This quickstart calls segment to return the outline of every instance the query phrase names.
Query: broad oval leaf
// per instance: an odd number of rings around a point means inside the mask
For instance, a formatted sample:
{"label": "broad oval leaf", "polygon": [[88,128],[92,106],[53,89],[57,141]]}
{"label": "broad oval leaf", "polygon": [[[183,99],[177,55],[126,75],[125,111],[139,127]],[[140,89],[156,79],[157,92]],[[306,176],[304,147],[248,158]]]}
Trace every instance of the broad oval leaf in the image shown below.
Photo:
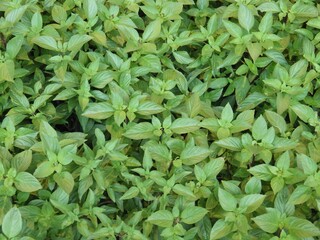
{"label": "broad oval leaf", "polygon": [[182,211],[181,216],[181,221],[188,224],[193,224],[201,220],[208,212],[208,210],[204,208],[195,206],[191,206],[193,207],[188,207]]}
{"label": "broad oval leaf", "polygon": [[15,237],[21,232],[22,228],[22,219],[21,214],[18,208],[14,207],[13,207],[4,215],[2,223],[2,232],[10,239]]}
{"label": "broad oval leaf", "polygon": [[152,224],[157,225],[161,227],[171,227],[173,223],[174,218],[172,214],[172,213],[167,210],[161,210],[154,212],[149,218],[148,216],[147,222],[149,222]]}
{"label": "broad oval leaf", "polygon": [[42,188],[42,187],[39,181],[31,174],[27,172],[20,172],[16,177],[14,182],[17,189],[23,192],[33,192],[38,190]]}

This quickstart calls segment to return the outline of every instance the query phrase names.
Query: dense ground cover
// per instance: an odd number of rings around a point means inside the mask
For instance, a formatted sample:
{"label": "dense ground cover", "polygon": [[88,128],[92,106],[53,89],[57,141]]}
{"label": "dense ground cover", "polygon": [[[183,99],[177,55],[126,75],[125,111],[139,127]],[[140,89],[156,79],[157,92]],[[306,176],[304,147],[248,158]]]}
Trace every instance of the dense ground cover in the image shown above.
{"label": "dense ground cover", "polygon": [[253,0],[109,0],[1,0],[0,5],[0,220],[1,229],[0,239],[143,239],[209,239],[289,239],[318,239],[320,223],[320,123],[318,113],[320,105],[320,16],[320,6],[316,0],[285,0],[275,1]]}

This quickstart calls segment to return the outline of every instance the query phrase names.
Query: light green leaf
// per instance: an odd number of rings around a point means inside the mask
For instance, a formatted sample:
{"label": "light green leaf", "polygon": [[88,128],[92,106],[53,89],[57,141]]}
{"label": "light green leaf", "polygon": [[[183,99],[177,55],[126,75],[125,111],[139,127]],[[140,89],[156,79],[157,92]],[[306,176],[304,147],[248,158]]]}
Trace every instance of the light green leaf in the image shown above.
{"label": "light green leaf", "polygon": [[270,233],[275,233],[278,229],[280,218],[280,213],[276,211],[273,211],[253,218],[253,221],[264,231]]}
{"label": "light green leaf", "polygon": [[276,2],[265,2],[260,5],[259,5],[257,9],[260,11],[265,12],[269,12],[276,13],[281,11],[280,7],[279,6]]}
{"label": "light green leaf", "polygon": [[142,36],[143,41],[148,42],[148,41],[152,41],[159,37],[159,36],[161,32],[161,21],[158,17],[157,19],[149,23],[147,27],[145,29]]}
{"label": "light green leaf", "polygon": [[256,140],[260,140],[266,135],[268,131],[267,124],[263,116],[262,115],[257,118],[257,119],[254,123],[252,129],[252,135]]}
{"label": "light green leaf", "polygon": [[54,176],[53,176],[55,181],[59,186],[60,187],[68,194],[70,194],[74,187],[74,179],[70,172],[62,171],[64,172],[54,174]]}
{"label": "light green leaf", "polygon": [[38,190],[42,188],[42,187],[39,181],[31,174],[27,172],[19,172],[14,181],[15,185],[17,189],[23,192],[33,192]]}
{"label": "light green leaf", "polygon": [[192,165],[196,164],[200,162],[209,156],[210,152],[211,151],[207,148],[196,146],[188,146],[181,152],[180,159],[181,159],[183,164],[188,165]]}
{"label": "light green leaf", "polygon": [[284,134],[287,129],[287,125],[286,122],[283,117],[279,114],[272,111],[269,111],[267,110],[265,111],[267,120],[269,121],[271,125],[278,129],[281,134]]}
{"label": "light green leaf", "polygon": [[320,236],[320,229],[313,224],[309,221],[308,220],[295,217],[287,217],[285,221],[285,226],[289,231],[289,233],[301,239],[304,238],[308,238],[316,236]]}
{"label": "light green leaf", "polygon": [[304,4],[301,2],[297,2],[291,7],[291,11],[290,12],[294,14],[296,17],[307,18],[316,18],[318,15],[318,9],[314,6],[310,4]]}
{"label": "light green leaf", "polygon": [[18,172],[22,172],[27,170],[30,165],[32,161],[32,151],[30,150],[25,150],[15,155],[11,161],[11,166],[17,170]]}
{"label": "light green leaf", "polygon": [[267,164],[261,164],[250,168],[248,171],[257,178],[266,181],[270,181],[272,179],[273,175],[270,171]]}
{"label": "light green leaf", "polygon": [[17,36],[8,41],[8,42],[6,46],[6,53],[9,55],[10,59],[14,59],[17,55],[20,50],[24,40],[25,39],[21,36]]}
{"label": "light green leaf", "polygon": [[316,114],[314,110],[310,107],[306,105],[298,103],[293,105],[292,104],[291,108],[296,114],[299,118],[305,122],[308,122],[310,118],[311,119],[315,118]]}
{"label": "light green leaf", "polygon": [[44,161],[46,162],[42,162],[36,169],[33,175],[38,178],[44,178],[51,175],[54,171],[55,168],[54,167],[52,163],[48,161]]}
{"label": "light green leaf", "polygon": [[188,207],[182,211],[181,216],[181,221],[188,224],[193,224],[201,220],[208,212],[209,211],[204,208],[195,206],[191,206],[193,207]]}
{"label": "light green leaf", "polygon": [[225,107],[223,109],[221,115],[221,119],[227,121],[227,122],[231,122],[233,120],[233,116],[234,116],[232,108],[228,102]]}
{"label": "light green leaf", "polygon": [[252,13],[248,8],[248,7],[242,4],[241,3],[238,12],[238,19],[241,26],[249,32],[251,32],[250,31],[254,24],[254,17]]}
{"label": "light green leaf", "polygon": [[239,203],[239,207],[241,208],[245,208],[246,209],[245,212],[248,213],[254,212],[257,208],[258,209],[263,202],[266,196],[265,195],[257,194],[251,194],[247,195],[242,198],[241,199]]}
{"label": "light green leaf", "polygon": [[174,218],[172,214],[172,213],[167,210],[161,210],[154,212],[151,216],[150,215],[146,221],[151,223],[152,224],[157,225],[161,227],[171,227],[173,223]]}
{"label": "light green leaf", "polygon": [[170,128],[172,131],[173,132],[179,134],[183,134],[191,132],[193,132],[199,129],[199,121],[191,118],[179,118],[175,120],[174,120]]}
{"label": "light green leaf", "polygon": [[94,18],[97,14],[98,10],[98,6],[97,5],[96,0],[84,0],[83,3],[83,8],[85,12],[85,14],[88,20],[90,20]]}
{"label": "light green leaf", "polygon": [[273,16],[271,12],[267,12],[263,17],[261,20],[261,21],[259,25],[259,31],[264,33],[268,33],[272,28],[273,22]]}
{"label": "light green leaf", "polygon": [[151,115],[159,113],[164,111],[165,109],[160,105],[156,103],[150,101],[146,101],[139,105],[138,110],[137,108],[137,113],[143,115]]}
{"label": "light green leaf", "polygon": [[8,60],[0,64],[0,82],[5,81],[13,82],[14,79],[15,65],[14,61],[10,60]]}
{"label": "light green leaf", "polygon": [[266,96],[258,92],[255,92],[251,94],[241,102],[237,109],[237,111],[243,112],[241,111],[243,111],[252,109],[259,105],[260,103],[264,102],[267,98]]}
{"label": "light green leaf", "polygon": [[139,123],[132,127],[127,130],[123,135],[128,138],[136,140],[141,139],[152,138],[150,137],[154,136],[153,132],[155,129],[155,128],[152,124],[147,122],[142,122],[144,123]]}
{"label": "light green leaf", "polygon": [[40,36],[32,39],[32,42],[37,45],[45,49],[56,51],[58,51],[57,43],[55,39],[53,37],[49,36]]}
{"label": "light green leaf", "polygon": [[139,193],[139,189],[137,187],[133,186],[129,188],[120,199],[121,200],[125,200],[135,198]]}
{"label": "light green leaf", "polygon": [[87,108],[82,115],[83,116],[94,119],[106,119],[110,117],[114,114],[114,110],[112,106],[108,103],[89,103]]}
{"label": "light green leaf", "polygon": [[80,49],[83,45],[92,39],[92,37],[87,35],[83,35],[77,34],[71,37],[68,42],[67,50],[72,51],[76,51]]}
{"label": "light green leaf", "polygon": [[187,197],[189,199],[196,199],[196,197],[190,188],[181,184],[176,184],[173,188],[173,190],[176,194]]}
{"label": "light green leaf", "polygon": [[234,223],[228,222],[224,221],[226,220],[220,219],[218,221],[217,220],[211,230],[210,236],[210,240],[214,240],[223,238],[224,237],[230,233],[232,232],[233,224]]}
{"label": "light green leaf", "polygon": [[240,27],[236,24],[232,22],[225,20],[224,19],[223,23],[228,32],[234,37],[237,38],[241,38],[243,34],[241,27]]}
{"label": "light green leaf", "polygon": [[2,223],[2,232],[10,239],[15,237],[21,232],[22,228],[22,219],[21,214],[18,208],[14,207],[13,207],[4,215]]}
{"label": "light green leaf", "polygon": [[318,168],[318,166],[316,162],[312,159],[306,155],[304,154],[297,154],[297,162],[299,167],[302,168],[303,172],[308,175],[312,175],[316,173]]}
{"label": "light green leaf", "polygon": [[251,177],[249,181],[247,183],[245,187],[245,192],[248,194],[257,194],[261,192],[262,187],[261,180],[255,177]]}
{"label": "light green leaf", "polygon": [[195,60],[189,56],[189,54],[185,51],[176,51],[172,53],[174,54],[173,55],[177,62],[181,64],[189,64],[193,62]]}
{"label": "light green leaf", "polygon": [[54,7],[52,9],[52,17],[55,22],[60,23],[65,22],[67,18],[67,14],[65,9],[62,7],[58,5],[54,5]]}
{"label": "light green leaf", "polygon": [[289,198],[288,203],[295,204],[293,205],[301,204],[305,202],[312,197],[312,191],[310,187],[302,185],[298,185],[291,194]]}
{"label": "light green leaf", "polygon": [[284,56],[281,52],[271,49],[272,50],[268,50],[264,52],[264,54],[275,62],[280,64],[283,65],[287,64],[287,62]]}
{"label": "light green leaf", "polygon": [[241,151],[241,150],[243,147],[239,138],[235,137],[229,137],[215,142],[218,146],[234,151]]}
{"label": "light green leaf", "polygon": [[219,188],[218,193],[219,203],[222,208],[226,211],[234,211],[237,207],[237,201],[235,197],[230,193],[221,188]]}
{"label": "light green leaf", "polygon": [[17,8],[13,9],[6,14],[5,20],[8,22],[13,24],[19,21],[23,16],[28,7],[27,5],[22,5],[24,6],[21,6]]}

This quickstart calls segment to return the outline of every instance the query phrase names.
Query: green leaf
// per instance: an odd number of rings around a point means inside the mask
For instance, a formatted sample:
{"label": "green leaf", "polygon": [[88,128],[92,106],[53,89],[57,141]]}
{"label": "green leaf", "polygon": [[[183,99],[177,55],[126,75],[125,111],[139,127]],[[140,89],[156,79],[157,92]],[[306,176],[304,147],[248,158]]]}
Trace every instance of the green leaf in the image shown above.
{"label": "green leaf", "polygon": [[294,235],[294,236],[302,239],[303,238],[307,238],[316,236],[320,236],[320,231],[318,227],[317,227],[309,221],[308,220],[295,217],[287,217],[285,221],[285,226],[289,231],[290,234]]}
{"label": "green leaf", "polygon": [[6,53],[9,55],[10,59],[14,59],[16,57],[20,50],[24,40],[25,39],[21,36],[17,36],[8,41],[8,42],[6,46]]}
{"label": "green leaf", "polygon": [[8,22],[13,24],[14,23],[18,22],[23,16],[28,7],[27,5],[20,6],[18,5],[20,7],[15,8],[10,11],[8,11],[5,17],[5,20]]}
{"label": "green leaf", "polygon": [[21,232],[22,228],[22,219],[21,214],[18,208],[14,207],[13,207],[4,215],[2,223],[2,232],[10,239],[15,237]]}
{"label": "green leaf", "polygon": [[301,204],[305,202],[309,199],[311,198],[312,194],[311,188],[307,186],[302,185],[298,185],[291,194],[289,198],[288,203],[295,204],[293,205]]}
{"label": "green leaf", "polygon": [[266,135],[268,131],[267,124],[263,116],[262,115],[257,118],[257,119],[254,123],[252,129],[252,136],[257,140],[261,140]]}
{"label": "green leaf", "polygon": [[290,107],[296,114],[299,118],[305,122],[308,122],[310,118],[311,119],[312,119],[316,117],[316,113],[315,112],[312,108],[308,106],[303,104],[298,103],[296,104],[295,104]]}
{"label": "green leaf", "polygon": [[241,151],[242,147],[241,140],[239,138],[235,137],[229,137],[215,142],[218,146],[234,151]]}
{"label": "green leaf", "polygon": [[32,42],[37,45],[41,47],[42,48],[55,51],[58,51],[57,43],[55,39],[53,37],[49,36],[40,36],[32,39]]}
{"label": "green leaf", "polygon": [[191,207],[189,207],[183,210],[180,217],[181,217],[181,221],[188,224],[193,224],[201,220],[208,212],[209,211],[201,207],[193,206]]}
{"label": "green leaf", "polygon": [[58,141],[57,134],[55,130],[48,122],[44,121],[42,121],[40,125],[40,136],[44,150],[45,151],[50,151],[54,153],[57,153],[60,149],[59,143]]}
{"label": "green leaf", "polygon": [[55,169],[52,163],[48,161],[45,161],[41,163],[36,169],[33,175],[38,178],[44,178],[49,176],[53,173]]}
{"label": "green leaf", "polygon": [[55,22],[60,23],[65,22],[67,18],[67,14],[64,8],[58,5],[54,5],[52,9],[52,17]]}
{"label": "green leaf", "polygon": [[97,14],[98,10],[98,6],[97,5],[96,0],[84,0],[83,3],[83,8],[85,12],[86,17],[90,20],[94,18]]}
{"label": "green leaf", "polygon": [[219,188],[218,193],[219,203],[221,206],[225,211],[234,211],[237,207],[237,201],[235,197],[230,193],[226,191],[221,188]]}
{"label": "green leaf", "polygon": [[142,122],[144,123],[139,123],[128,129],[123,135],[128,138],[136,140],[139,139],[145,139],[150,138],[154,136],[153,132],[155,129],[155,128],[152,124],[147,122]]}
{"label": "green leaf", "polygon": [[139,105],[138,110],[137,108],[137,113],[143,115],[151,115],[159,113],[164,111],[165,109],[160,105],[156,103],[150,101],[146,101]]}
{"label": "green leaf", "polygon": [[38,190],[42,188],[42,187],[39,181],[31,174],[27,172],[21,172],[19,173],[18,173],[14,181],[15,185],[17,189],[23,192],[33,192]]}
{"label": "green leaf", "polygon": [[77,51],[86,43],[92,39],[92,37],[91,36],[85,35],[76,34],[71,37],[68,42],[67,50],[72,51]]}
{"label": "green leaf", "polygon": [[64,172],[54,174],[54,176],[53,176],[55,181],[58,185],[60,187],[68,194],[70,194],[72,191],[74,187],[74,183],[75,184],[73,176],[69,172],[63,171]]}
{"label": "green leaf", "polygon": [[107,57],[108,61],[112,66],[115,69],[120,69],[122,64],[123,64],[123,60],[117,55],[109,51],[107,51]]}
{"label": "green leaf", "polygon": [[272,28],[273,22],[273,16],[271,12],[267,12],[263,17],[261,20],[260,24],[259,25],[259,31],[265,33],[269,32]]}
{"label": "green leaf", "polygon": [[284,134],[287,129],[287,125],[286,122],[282,116],[277,113],[270,111],[267,110],[265,111],[267,120],[269,121],[271,125],[278,129],[281,134]]}
{"label": "green leaf", "polygon": [[311,5],[304,4],[301,2],[297,2],[291,7],[291,11],[290,12],[294,14],[296,17],[307,18],[316,18],[318,15],[318,9],[314,6],[310,4]]}
{"label": "green leaf", "polygon": [[176,51],[172,53],[174,54],[173,55],[177,62],[181,64],[189,64],[193,62],[195,60],[193,59],[192,59],[186,51]]}
{"label": "green leaf", "polygon": [[106,119],[110,117],[114,114],[114,110],[112,106],[108,103],[89,103],[87,109],[83,112],[82,116],[94,119]]}
{"label": "green leaf", "polygon": [[17,170],[18,172],[22,172],[27,170],[29,167],[32,161],[32,151],[30,150],[25,150],[15,155],[11,161],[12,161],[11,166]]}
{"label": "green leaf", "polygon": [[8,60],[3,63],[0,63],[0,82],[5,81],[13,82],[14,78],[15,66],[14,61],[10,60]]}
{"label": "green leaf", "polygon": [[247,195],[242,198],[241,199],[239,203],[239,207],[242,208],[246,209],[245,212],[248,213],[254,212],[257,208],[258,209],[263,202],[266,196],[265,195],[257,194],[250,194],[248,195]]}
{"label": "green leaf", "polygon": [[233,227],[233,223],[229,222],[224,221],[226,220],[220,219],[218,221],[217,220],[211,230],[210,236],[210,240],[214,240],[223,238],[224,237],[230,233],[232,232]]}
{"label": "green leaf", "polygon": [[312,159],[306,155],[304,154],[297,154],[297,162],[299,167],[302,168],[303,172],[308,175],[312,175],[316,173],[318,168],[318,166],[316,162]]}
{"label": "green leaf", "polygon": [[196,146],[188,146],[181,152],[180,159],[181,159],[183,164],[188,165],[193,165],[198,163],[202,161],[209,156],[210,152],[211,151],[207,148]]}
{"label": "green leaf", "polygon": [[143,41],[148,42],[148,41],[152,41],[159,37],[159,36],[161,32],[161,21],[158,17],[157,19],[149,23],[147,27],[145,29],[142,36]]}
{"label": "green leaf", "polygon": [[173,190],[176,194],[187,197],[189,199],[196,199],[196,197],[190,188],[181,184],[176,184],[173,188]]}
{"label": "green leaf", "polygon": [[241,102],[237,109],[237,111],[243,111],[252,109],[259,105],[260,103],[264,102],[267,98],[266,96],[258,92],[255,92],[251,94]]}
{"label": "green leaf", "polygon": [[175,120],[174,120],[170,128],[172,131],[173,132],[179,134],[183,134],[191,132],[193,132],[199,129],[199,121],[191,118],[179,118]]}
{"label": "green leaf", "polygon": [[268,50],[264,52],[264,54],[276,63],[278,63],[282,65],[288,64],[287,63],[287,62],[283,54],[282,53],[272,49],[273,50]]}
{"label": "green leaf", "polygon": [[237,38],[241,38],[243,34],[241,27],[240,27],[236,24],[232,22],[225,20],[224,19],[223,23],[226,29],[233,37]]}
{"label": "green leaf", "polygon": [[139,189],[137,187],[133,186],[134,187],[130,187],[124,194],[120,199],[121,200],[126,200],[134,198],[139,194]]}
{"label": "green leaf", "polygon": [[245,187],[245,192],[248,194],[257,194],[261,192],[262,187],[261,180],[255,177],[251,177],[249,181],[247,183]]}
{"label": "green leaf", "polygon": [[233,111],[229,103],[227,103],[225,107],[223,109],[221,115],[221,119],[227,121],[227,122],[231,122],[233,119],[233,115],[234,117]]}
{"label": "green leaf", "polygon": [[257,178],[266,181],[270,181],[272,179],[273,175],[270,171],[267,164],[261,164],[250,168],[248,171]]}
{"label": "green leaf", "polygon": [[206,176],[211,177],[216,177],[220,172],[223,169],[225,162],[224,158],[220,157],[219,158],[211,159],[210,160],[205,166],[204,169],[203,169],[206,175]]}
{"label": "green leaf", "polygon": [[254,17],[252,13],[248,8],[248,7],[242,4],[241,3],[238,12],[238,19],[241,26],[249,32],[251,32],[250,31],[254,24]]}
{"label": "green leaf", "polygon": [[284,179],[281,177],[277,176],[273,178],[272,179],[270,184],[272,189],[274,193],[275,194],[282,190],[285,184]]}
{"label": "green leaf", "polygon": [[278,230],[280,218],[280,213],[277,211],[273,211],[262,215],[256,216],[258,217],[253,218],[253,221],[264,231],[270,233],[274,233]]}
{"label": "green leaf", "polygon": [[103,88],[114,79],[114,75],[112,71],[111,71],[105,70],[107,71],[98,72],[100,73],[95,74],[91,80],[91,81],[90,85],[96,88],[102,89]]}
{"label": "green leaf", "polygon": [[257,9],[260,11],[265,12],[274,12],[272,13],[280,12],[281,10],[279,6],[276,2],[265,2],[260,5],[259,5]]}
{"label": "green leaf", "polygon": [[167,210],[161,210],[154,212],[151,216],[150,215],[146,221],[151,223],[152,224],[157,225],[161,227],[171,227],[173,223],[174,218],[172,214],[172,213]]}

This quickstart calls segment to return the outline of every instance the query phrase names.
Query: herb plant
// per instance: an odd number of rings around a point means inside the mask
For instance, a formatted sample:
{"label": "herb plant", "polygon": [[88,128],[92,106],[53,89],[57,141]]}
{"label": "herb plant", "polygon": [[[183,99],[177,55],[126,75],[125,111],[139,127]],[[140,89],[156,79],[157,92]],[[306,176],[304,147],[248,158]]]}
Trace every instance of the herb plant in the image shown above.
{"label": "herb plant", "polygon": [[0,6],[0,239],[42,240],[49,239],[113,239],[142,240],[146,239],[191,240],[233,239],[237,240],[320,239],[320,123],[319,119],[320,97],[320,3],[315,0],[57,0],[1,0]]}

